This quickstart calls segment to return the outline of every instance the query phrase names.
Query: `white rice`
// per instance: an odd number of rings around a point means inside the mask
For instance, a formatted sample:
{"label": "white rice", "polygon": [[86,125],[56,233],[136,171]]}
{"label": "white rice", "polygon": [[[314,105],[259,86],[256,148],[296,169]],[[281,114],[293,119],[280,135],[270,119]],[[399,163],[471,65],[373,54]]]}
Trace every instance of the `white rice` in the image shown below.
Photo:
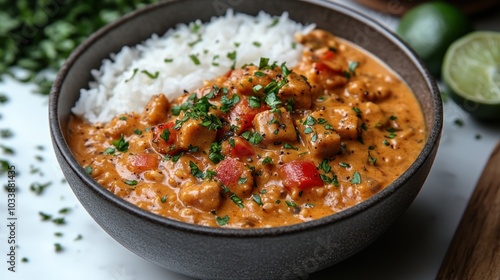
{"label": "white rice", "polygon": [[[304,26],[289,19],[287,12],[276,18],[261,11],[256,17],[229,11],[225,16],[212,19],[209,23],[202,24],[199,20],[188,24],[180,24],[162,36],[154,35],[143,43],[133,47],[123,47],[120,52],[111,55],[109,59],[104,60],[99,70],[91,70],[95,81],[89,84],[89,89],[81,89],[81,95],[72,112],[92,123],[107,122],[117,115],[129,112],[141,112],[153,94],[164,93],[170,100],[182,94],[184,90],[192,91],[203,85],[203,81],[212,79],[227,72],[235,62],[236,67],[249,63],[258,64],[261,57],[270,58],[271,61],[284,62],[290,67],[297,63],[302,51],[301,44],[294,44],[294,33],[309,33],[315,25]],[[228,54],[235,52],[237,58],[234,62]],[[199,62],[197,66],[191,57],[195,55]],[[158,72],[157,78],[148,77],[148,73],[154,76]]]}

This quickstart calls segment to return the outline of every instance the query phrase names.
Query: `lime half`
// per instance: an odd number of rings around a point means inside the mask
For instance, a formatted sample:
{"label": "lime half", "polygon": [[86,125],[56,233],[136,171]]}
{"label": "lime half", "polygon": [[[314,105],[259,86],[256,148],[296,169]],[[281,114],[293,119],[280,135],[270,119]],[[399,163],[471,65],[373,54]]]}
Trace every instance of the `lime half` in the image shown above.
{"label": "lime half", "polygon": [[477,31],[469,34],[454,42],[448,49],[445,56],[442,68],[442,77],[445,84],[448,88],[452,99],[461,107],[475,117],[488,120],[500,120],[500,32]]}

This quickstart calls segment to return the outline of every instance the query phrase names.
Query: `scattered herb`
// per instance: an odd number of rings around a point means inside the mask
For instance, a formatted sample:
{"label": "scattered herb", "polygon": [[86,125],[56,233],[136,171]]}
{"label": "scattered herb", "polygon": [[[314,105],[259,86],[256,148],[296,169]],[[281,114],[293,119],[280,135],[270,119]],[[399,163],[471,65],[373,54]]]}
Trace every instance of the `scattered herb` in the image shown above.
{"label": "scattered herb", "polygon": [[304,133],[307,134],[313,133],[313,129],[311,127],[307,127],[304,129]]}
{"label": "scattered herb", "polygon": [[50,214],[42,213],[44,212],[39,212],[40,217],[41,215],[41,220],[43,221],[47,221],[52,219],[52,216]]}
{"label": "scattered herb", "polygon": [[[8,102],[9,100],[8,96],[4,95],[6,94],[0,93],[0,104],[3,104]],[[1,75],[1,71],[0,73]]]}
{"label": "scattered herb", "polygon": [[257,47],[260,47],[261,45],[261,43],[257,41],[255,41],[251,43],[253,44],[253,45]]}
{"label": "scattered herb", "polygon": [[252,197],[253,201],[259,205],[260,206],[264,205],[263,204],[261,200],[261,199],[260,195],[256,194],[253,194]]}
{"label": "scattered herb", "polygon": [[331,170],[331,166],[329,164],[327,159],[323,159],[319,166],[318,167],[319,169],[324,171],[325,173],[329,173]]}
{"label": "scattered herb", "polygon": [[355,112],[358,117],[361,117],[361,110],[360,109],[356,107],[352,107],[352,110]]}
{"label": "scattered herb", "polygon": [[230,199],[235,203],[236,203],[239,208],[244,208],[243,202],[240,197],[239,198],[236,194],[232,193],[230,196]]}
{"label": "scattered herb", "polygon": [[227,215],[223,216],[225,217],[216,217],[216,221],[219,226],[223,226],[227,224],[228,224],[229,220],[229,216]]}
{"label": "scattered herb", "polygon": [[339,165],[340,166],[344,168],[350,168],[351,167],[350,164],[344,162],[340,162]]}
{"label": "scattered herb", "polygon": [[188,152],[192,152],[195,153],[199,151],[199,147],[197,146],[192,146],[190,143],[188,147]]}
{"label": "scattered herb", "polygon": [[125,82],[128,82],[134,78],[138,71],[138,68],[134,68],[133,71],[133,73],[131,77],[125,80]]}
{"label": "scattered herb", "polygon": [[93,170],[91,166],[86,166],[85,168],[85,172],[90,175],[91,174]]}
{"label": "scattered herb", "polygon": [[0,138],[7,139],[7,138],[11,138],[13,135],[12,131],[8,129],[1,129],[0,132]]}
{"label": "scattered herb", "polygon": [[189,57],[195,65],[199,65],[201,64],[200,61],[196,55],[192,54],[190,55],[189,56]]}
{"label": "scattered herb", "polygon": [[35,182],[30,185],[30,191],[34,192],[37,195],[41,195],[45,190],[47,188],[52,184],[52,182],[48,182],[44,184],[39,183]]}
{"label": "scattered herb", "polygon": [[194,177],[203,179],[204,178],[204,174],[203,173],[194,162],[190,161],[189,164],[191,171],[190,171],[191,173]]}
{"label": "scattered herb", "polygon": [[303,123],[305,125],[311,126],[315,125],[318,121],[313,117],[312,116],[308,116]]}
{"label": "scattered herb", "polygon": [[259,144],[263,139],[262,135],[260,133],[256,132],[254,132],[246,131],[242,133],[241,136],[252,144],[255,145]]}
{"label": "scattered herb", "polygon": [[109,147],[102,153],[108,155],[113,155],[115,153],[116,149],[111,147]]}
{"label": "scattered herb", "polygon": [[461,119],[455,119],[454,122],[455,125],[459,127],[463,127],[464,125],[464,121]]}
{"label": "scattered herb", "polygon": [[247,178],[245,177],[241,177],[240,179],[239,177],[238,184],[243,184],[247,182]]}
{"label": "scattered herb", "polygon": [[61,244],[59,243],[55,243],[54,245],[55,249],[55,253],[56,252],[58,253],[63,251],[64,250]]}
{"label": "scattered herb", "polygon": [[294,146],[288,143],[285,143],[283,146],[284,149],[291,149],[298,150],[298,147],[294,147]]}
{"label": "scattered herb", "polygon": [[[221,150],[222,152],[222,144],[215,142],[214,141],[211,145],[209,152],[209,159],[215,164],[219,163],[221,161],[225,158],[223,154],[222,156]],[[232,147],[234,147],[234,139],[230,138],[229,141],[230,144],[233,143]]]}
{"label": "scattered herb", "polygon": [[350,182],[353,184],[360,184],[361,182],[361,177],[358,171],[355,171],[353,177]]}
{"label": "scattered herb", "polygon": [[71,212],[71,208],[63,208],[59,210],[58,213],[62,214],[66,214],[70,212]]}
{"label": "scattered herb", "polygon": [[297,206],[295,202],[291,201],[286,201],[284,202],[288,205],[286,206],[292,207],[296,207]]}
{"label": "scattered herb", "polygon": [[138,135],[142,135],[143,132],[142,131],[138,129],[134,129],[133,133],[134,131],[134,134]]}
{"label": "scattered herb", "polygon": [[131,186],[134,186],[138,184],[138,181],[136,180],[125,180],[124,183]]}
{"label": "scattered herb", "polygon": [[216,175],[217,177],[217,172],[216,172],[212,170],[208,169],[209,170],[206,170],[205,174],[205,178],[209,180],[212,180]]}
{"label": "scattered herb", "polygon": [[221,112],[226,113],[230,111],[240,100],[240,96],[235,94],[230,98],[227,97],[227,95],[223,95],[221,99],[221,103],[223,104],[219,108]]}
{"label": "scattered herb", "polygon": [[160,200],[162,202],[160,203],[165,203],[167,200],[167,195],[163,195],[165,196],[162,196]]}
{"label": "scattered herb", "polygon": [[[248,98],[248,102],[250,107],[253,108],[259,108],[261,107],[261,103],[260,99],[256,96],[252,96]],[[259,86],[261,85],[258,85],[254,87],[254,91],[255,91],[255,87]]]}
{"label": "scattered herb", "polygon": [[124,140],[124,135],[122,134],[119,140],[116,140],[112,142],[113,146],[115,146],[117,150],[121,152],[125,152],[127,151],[129,146],[129,142]]}
{"label": "scattered herb", "polygon": [[53,223],[57,225],[62,225],[66,224],[66,222],[64,218],[65,217],[59,217],[61,218],[56,218],[52,220]]}
{"label": "scattered herb", "polygon": [[272,27],[276,26],[279,22],[279,18],[275,18],[272,23],[268,26],[269,28]]}
{"label": "scattered herb", "polygon": [[262,162],[262,165],[271,164],[273,163],[272,158],[268,156],[266,156]]}
{"label": "scattered herb", "polygon": [[349,73],[353,76],[355,76],[356,75],[355,70],[358,67],[359,63],[355,61],[350,61],[349,64]]}
{"label": "scattered herb", "polygon": [[9,155],[14,155],[15,153],[15,151],[11,148],[0,144],[0,149],[4,154]]}

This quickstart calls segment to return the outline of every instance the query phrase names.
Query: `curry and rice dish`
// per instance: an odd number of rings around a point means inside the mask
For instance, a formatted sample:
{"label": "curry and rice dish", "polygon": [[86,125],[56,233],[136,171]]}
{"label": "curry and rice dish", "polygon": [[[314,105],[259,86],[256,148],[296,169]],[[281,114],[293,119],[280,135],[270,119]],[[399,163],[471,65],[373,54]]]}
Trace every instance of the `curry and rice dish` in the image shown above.
{"label": "curry and rice dish", "polygon": [[68,129],[69,143],[78,161],[95,180],[111,192],[139,207],[160,215],[185,222],[214,227],[255,228],[288,225],[325,217],[362,202],[386,187],[405,171],[417,157],[425,143],[426,133],[422,112],[416,99],[405,83],[377,60],[351,44],[337,38],[325,31],[317,29],[296,37],[297,43],[304,46],[300,61],[292,67],[263,56],[258,63],[232,68],[225,74],[207,82],[201,87],[171,100],[161,93],[154,95],[141,113],[130,112],[116,116],[108,123],[91,123],[79,116],[73,116]]}

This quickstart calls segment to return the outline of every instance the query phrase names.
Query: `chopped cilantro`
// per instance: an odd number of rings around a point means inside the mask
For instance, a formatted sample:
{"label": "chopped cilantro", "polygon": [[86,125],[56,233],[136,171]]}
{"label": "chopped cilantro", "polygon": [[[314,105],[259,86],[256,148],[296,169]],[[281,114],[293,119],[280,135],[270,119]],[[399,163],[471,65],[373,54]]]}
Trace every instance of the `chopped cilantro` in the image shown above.
{"label": "chopped cilantro", "polygon": [[285,143],[283,146],[284,149],[292,149],[297,150],[300,148],[295,147],[292,145],[288,143]]}
{"label": "chopped cilantro", "polygon": [[286,201],[284,202],[288,205],[286,206],[292,207],[296,207],[297,205],[295,202],[291,201]]}
{"label": "chopped cilantro", "polygon": [[204,174],[203,173],[194,162],[190,161],[189,164],[191,171],[190,171],[191,173],[194,177],[203,179],[204,178]]}
{"label": "chopped cilantro", "polygon": [[228,224],[229,220],[229,216],[227,215],[223,216],[225,217],[216,217],[216,221],[219,226],[223,226],[227,224]]}
{"label": "chopped cilantro", "polygon": [[262,162],[262,165],[271,164],[273,163],[272,158],[268,156],[266,156]]}
{"label": "chopped cilantro", "polygon": [[122,134],[119,140],[116,140],[112,142],[113,146],[115,146],[117,150],[121,152],[126,152],[127,151],[129,146],[129,142],[124,140],[124,135]]}
{"label": "chopped cilantro", "polygon": [[355,171],[353,177],[350,182],[353,184],[360,184],[361,182],[361,177],[358,171]]}
{"label": "chopped cilantro", "polygon": [[258,205],[262,206],[263,204],[261,200],[261,199],[260,195],[256,194],[253,194],[252,197],[253,201],[257,203]]}
{"label": "chopped cilantro", "polygon": [[189,55],[189,57],[195,65],[199,65],[201,64],[199,59],[198,59],[197,55],[193,54]]}
{"label": "chopped cilantro", "polygon": [[138,181],[136,180],[125,180],[124,183],[131,186],[134,186],[138,184]]}
{"label": "chopped cilantro", "polygon": [[141,73],[149,77],[149,78],[154,80],[155,79],[159,77],[157,76],[161,73],[157,71],[154,74],[149,72],[150,71],[144,70],[142,70]]}
{"label": "chopped cilantro", "polygon": [[247,182],[247,178],[245,177],[241,177],[240,179],[239,177],[238,184],[243,184]]}
{"label": "chopped cilantro", "polygon": [[331,166],[329,164],[327,159],[323,159],[319,166],[318,167],[319,169],[324,171],[325,173],[329,173],[331,170]]}

